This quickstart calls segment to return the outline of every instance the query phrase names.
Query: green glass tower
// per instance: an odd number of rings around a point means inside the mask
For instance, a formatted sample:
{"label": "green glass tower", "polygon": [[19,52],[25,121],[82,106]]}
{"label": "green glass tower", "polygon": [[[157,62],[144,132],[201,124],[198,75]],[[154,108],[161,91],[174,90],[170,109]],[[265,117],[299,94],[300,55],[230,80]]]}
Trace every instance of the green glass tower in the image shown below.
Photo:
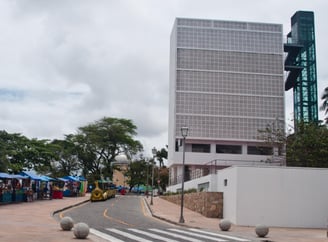
{"label": "green glass tower", "polygon": [[285,85],[285,89],[286,91],[293,88],[294,108],[294,125],[297,131],[297,124],[302,121],[307,122],[318,122],[318,111],[317,88],[316,54],[315,41],[314,13],[309,11],[298,11],[291,17],[291,30],[287,37],[287,42],[284,46],[284,51],[288,53],[288,54],[285,60],[285,70],[289,72]]}

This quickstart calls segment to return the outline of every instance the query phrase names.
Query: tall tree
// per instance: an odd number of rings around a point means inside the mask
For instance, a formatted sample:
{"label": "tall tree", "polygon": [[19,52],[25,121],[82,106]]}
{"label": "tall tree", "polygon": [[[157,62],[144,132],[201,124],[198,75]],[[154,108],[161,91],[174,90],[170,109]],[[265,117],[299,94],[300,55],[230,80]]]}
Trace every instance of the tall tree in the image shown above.
{"label": "tall tree", "polygon": [[323,111],[324,111],[326,117],[325,118],[325,123],[328,124],[328,88],[327,86],[324,90],[323,94],[322,94],[321,98],[323,101],[320,107],[320,110]]}
{"label": "tall tree", "polygon": [[297,133],[290,135],[287,140],[287,165],[290,166],[316,167],[328,167],[328,163],[327,159],[328,155],[328,129],[323,125],[319,125],[315,123],[305,123],[303,122],[298,125],[299,129]]}
{"label": "tall tree", "polygon": [[74,143],[77,150],[78,158],[82,172],[83,176],[87,177],[92,181],[97,180],[101,178],[102,170],[103,164],[102,166],[101,159],[98,159],[97,154],[94,150],[96,149],[93,143],[88,142],[88,137],[82,134],[78,134],[73,136],[72,135],[72,140]]}
{"label": "tall tree", "polygon": [[34,139],[29,140],[28,145],[25,145],[25,150],[26,148],[24,155],[25,167],[28,167],[29,169],[33,169],[41,174],[49,174],[50,171],[51,173],[51,163],[56,156],[56,155],[53,151],[53,147],[49,140],[39,140],[34,138]]}
{"label": "tall tree", "polygon": [[162,188],[164,190],[166,190],[166,186],[168,185],[168,181],[169,175],[168,170],[164,165],[164,160],[166,160],[168,155],[168,151],[167,150],[168,146],[166,146],[166,147],[159,150],[157,150],[155,158],[159,161],[159,167],[154,171],[157,171],[157,180],[156,184],[158,185],[159,192],[162,192]]}
{"label": "tall tree", "polygon": [[165,167],[162,167],[160,170],[160,184],[161,188],[165,191],[167,186],[168,186],[169,178],[169,169]]}
{"label": "tall tree", "polygon": [[165,148],[163,148],[159,150],[157,150],[156,155],[156,157],[159,162],[159,166],[160,168],[164,166],[164,159],[167,159],[168,151],[167,152],[167,147]]}
{"label": "tall tree", "polygon": [[73,139],[74,135],[67,135],[65,139],[66,140],[58,140],[56,139],[52,141],[53,152],[55,153],[56,157],[56,159],[52,162],[51,171],[53,176],[58,177],[73,175],[81,168],[81,166],[78,159],[78,155],[77,146],[74,144]]}
{"label": "tall tree", "polygon": [[7,131],[2,130],[1,132],[0,130],[0,171],[3,172],[8,172],[9,164],[10,150],[13,148],[10,148],[10,143],[12,143],[12,139],[11,135],[6,132]]}
{"label": "tall tree", "polygon": [[54,156],[53,152],[51,151],[49,142],[46,140],[29,139],[26,137],[18,133],[10,134],[5,131],[0,131],[0,149],[1,169],[6,172],[11,171],[9,172],[17,173],[24,170],[28,170],[33,169],[39,172],[45,172],[49,171],[49,167],[50,163]]}
{"label": "tall tree", "polygon": [[133,187],[138,186],[143,184],[147,184],[146,179],[147,181],[147,171],[148,165],[146,161],[142,159],[141,160],[137,160],[130,163],[127,170],[125,174],[126,177],[128,177],[127,183],[130,187],[130,191],[131,191]]}
{"label": "tall tree", "polygon": [[136,130],[137,128],[131,120],[105,117],[100,120],[86,126],[80,127],[78,130],[78,135],[79,147],[84,150],[86,150],[95,156],[96,160],[102,168],[102,175],[103,175],[112,179],[113,170],[111,164],[115,161],[115,157],[120,154],[125,154],[130,159],[134,155],[141,151],[143,147],[139,141],[133,138],[137,134]]}

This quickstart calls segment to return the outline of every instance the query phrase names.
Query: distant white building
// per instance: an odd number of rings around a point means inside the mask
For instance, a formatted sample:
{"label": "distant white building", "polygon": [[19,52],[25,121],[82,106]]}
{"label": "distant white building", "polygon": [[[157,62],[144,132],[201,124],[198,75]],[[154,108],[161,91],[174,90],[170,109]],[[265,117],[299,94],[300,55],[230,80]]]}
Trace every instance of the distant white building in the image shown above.
{"label": "distant white building", "polygon": [[182,164],[181,127],[186,126],[190,129],[186,140],[185,169],[185,181],[210,173],[203,165],[212,165],[216,167],[225,167],[233,165],[283,165],[284,156],[277,147],[270,147],[257,137],[259,129],[264,129],[267,125],[273,123],[284,131],[284,74],[283,33],[281,24],[274,24],[228,21],[176,18],[171,36],[170,61],[170,85],[168,163],[170,174],[170,186],[182,182]]}
{"label": "distant white building", "polygon": [[121,186],[125,187],[127,184],[127,178],[125,175],[126,172],[130,163],[130,160],[128,160],[127,156],[122,154],[123,155],[119,155],[115,158],[115,162],[111,163],[114,165],[120,168],[121,169],[114,169],[113,172],[113,183],[117,186]]}

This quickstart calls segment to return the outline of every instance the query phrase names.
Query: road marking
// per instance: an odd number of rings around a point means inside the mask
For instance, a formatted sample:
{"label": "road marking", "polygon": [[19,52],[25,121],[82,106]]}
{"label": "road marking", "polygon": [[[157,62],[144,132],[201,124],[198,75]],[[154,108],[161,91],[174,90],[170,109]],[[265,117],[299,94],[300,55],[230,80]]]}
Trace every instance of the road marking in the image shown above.
{"label": "road marking", "polygon": [[107,213],[108,209],[105,209],[103,213],[103,216],[108,219],[116,222],[122,224],[132,227],[135,227],[135,225],[130,224],[118,219],[112,217],[107,215]]}
{"label": "road marking", "polygon": [[170,231],[174,231],[180,233],[186,234],[188,235],[192,235],[198,237],[207,239],[217,241],[225,241],[227,240],[222,240],[218,238],[214,238],[209,236],[203,235],[202,235],[195,233],[187,231],[176,229],[169,229]]}
{"label": "road marking", "polygon": [[130,231],[134,231],[133,232],[142,234],[155,239],[162,240],[168,242],[178,242],[177,240],[173,240],[169,239],[166,237],[161,236],[150,233],[143,231],[142,231],[138,229],[129,229]]}
{"label": "road marking", "polygon": [[152,242],[151,240],[147,240],[141,237],[136,236],[122,231],[118,230],[114,228],[110,229],[107,228],[106,230],[107,230],[114,233],[121,235],[134,240],[141,242]]}
{"label": "road marking", "polygon": [[150,215],[151,213],[147,205],[146,204],[145,199],[140,199],[140,202],[144,216]]}
{"label": "road marking", "polygon": [[177,238],[183,239],[188,241],[191,242],[203,242],[200,240],[191,238],[191,237],[184,236],[182,235],[169,232],[163,230],[155,229],[151,229],[149,230],[164,234]]}
{"label": "road marking", "polygon": [[125,241],[116,238],[112,236],[105,233],[103,233],[97,230],[90,228],[90,233],[91,233],[103,239],[113,242],[123,242]]}
{"label": "road marking", "polygon": [[231,239],[235,241],[242,241],[246,242],[251,240],[236,237],[232,236],[225,235],[211,232],[199,230],[200,229],[194,229],[190,228],[189,230],[199,233],[201,233],[211,235],[222,237],[222,238]]}

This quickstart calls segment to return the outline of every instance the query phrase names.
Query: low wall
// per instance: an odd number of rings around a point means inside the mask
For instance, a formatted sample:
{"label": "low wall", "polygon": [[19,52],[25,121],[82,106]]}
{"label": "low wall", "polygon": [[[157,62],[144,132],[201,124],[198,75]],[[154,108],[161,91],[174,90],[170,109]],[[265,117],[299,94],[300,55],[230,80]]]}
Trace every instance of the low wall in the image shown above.
{"label": "low wall", "polygon": [[[223,193],[221,192],[198,192],[194,193],[190,193],[184,194],[184,206],[189,209],[191,210],[199,213],[206,217],[213,218],[223,218]],[[161,198],[176,204],[179,205],[181,204],[181,194],[177,194],[179,195],[175,195],[161,196]]]}

